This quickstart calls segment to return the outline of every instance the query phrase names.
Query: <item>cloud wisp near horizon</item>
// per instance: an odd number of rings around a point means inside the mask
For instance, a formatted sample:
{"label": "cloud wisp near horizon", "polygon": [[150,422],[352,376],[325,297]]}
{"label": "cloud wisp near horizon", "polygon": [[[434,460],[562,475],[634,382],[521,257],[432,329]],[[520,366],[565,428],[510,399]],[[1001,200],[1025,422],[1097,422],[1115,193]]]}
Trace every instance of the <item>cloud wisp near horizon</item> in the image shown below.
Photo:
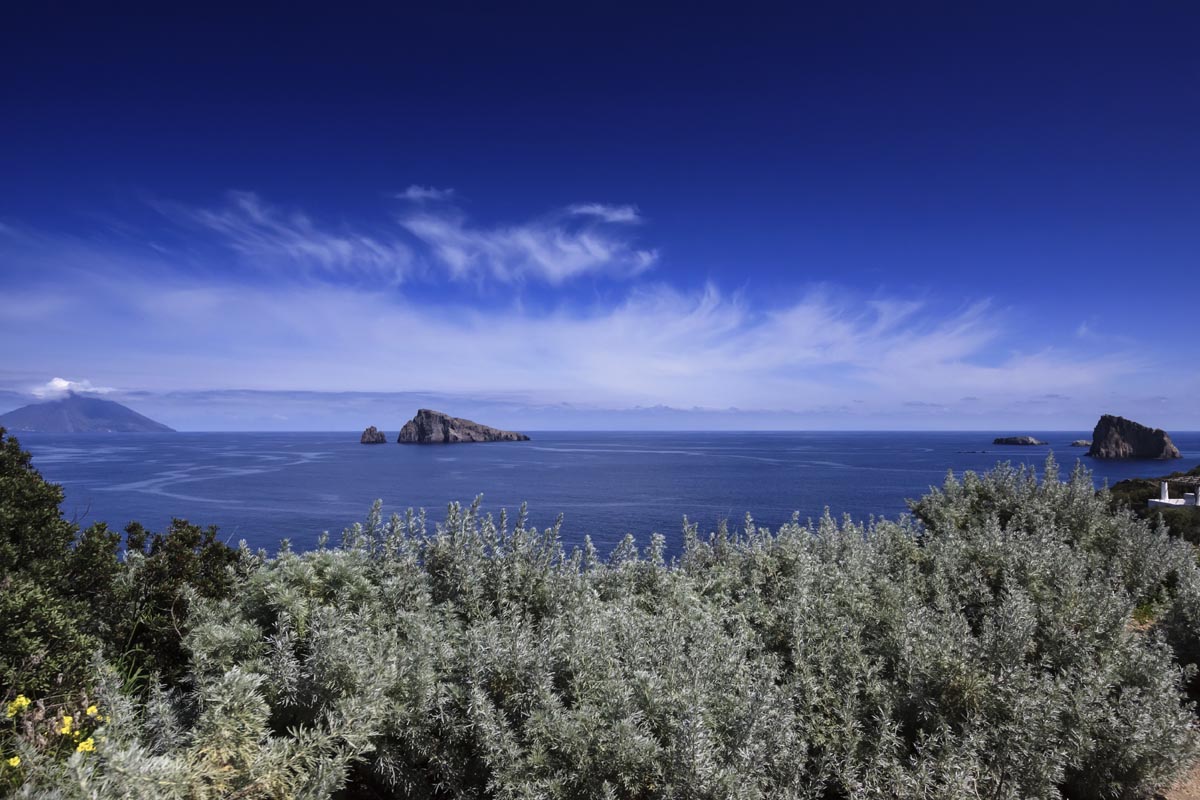
{"label": "cloud wisp near horizon", "polygon": [[358,427],[361,411],[302,417],[244,407],[242,417],[201,414],[187,396],[245,404],[245,391],[268,393],[282,410],[301,395],[310,410],[314,393],[369,395],[442,398],[454,408],[492,408],[505,424],[604,427],[748,427],[937,428],[999,425],[1080,428],[1102,411],[1155,412],[1155,423],[1184,412],[1155,379],[1161,367],[1131,346],[1080,335],[1053,342],[1028,317],[988,296],[946,297],[931,289],[918,296],[798,279],[789,292],[764,292],[701,274],[688,281],[655,273],[663,253],[640,242],[649,230],[636,206],[580,201],[521,222],[475,223],[457,203],[454,190],[411,185],[379,223],[327,223],[240,190],[210,208],[156,201],[153,235],[132,223],[63,236],[6,223],[0,235],[10,309],[0,328],[10,346],[0,378],[10,397],[45,397],[71,389],[140,398],[178,426]]}

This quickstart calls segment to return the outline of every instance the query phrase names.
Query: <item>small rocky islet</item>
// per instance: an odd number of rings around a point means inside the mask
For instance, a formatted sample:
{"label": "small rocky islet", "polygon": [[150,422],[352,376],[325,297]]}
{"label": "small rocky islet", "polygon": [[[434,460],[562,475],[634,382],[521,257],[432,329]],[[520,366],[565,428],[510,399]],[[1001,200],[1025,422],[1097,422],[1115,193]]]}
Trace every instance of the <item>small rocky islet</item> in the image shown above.
{"label": "small rocky islet", "polygon": [[[420,409],[415,416],[402,427],[396,442],[402,444],[440,444],[529,441],[529,437],[522,433],[498,429],[466,419],[427,409]],[[371,425],[364,431],[360,440],[364,444],[386,443],[386,435]]]}
{"label": "small rocky islet", "polygon": [[379,444],[386,443],[387,439],[385,434],[372,425],[365,429],[360,439],[361,444]]}
{"label": "small rocky islet", "polygon": [[[1087,456],[1099,459],[1156,459],[1161,460],[1181,458],[1181,453],[1163,429],[1152,428],[1119,416],[1105,414],[1097,421],[1091,441],[1081,439],[1070,442],[1070,447],[1089,447]],[[401,444],[439,444],[528,441],[529,437],[522,433],[498,429],[429,409],[419,409],[416,415],[401,428],[397,441]],[[1049,443],[1028,435],[994,437],[993,445],[1010,446],[1045,446]],[[378,444],[387,442],[386,435],[372,425],[365,429],[360,439],[361,444]]]}
{"label": "small rocky islet", "polygon": [[1049,444],[1032,436],[1023,435],[1021,436],[998,437],[993,440],[993,445],[1031,446],[1044,445]]}
{"label": "small rocky islet", "polygon": [[[1139,459],[1162,460],[1182,458],[1181,454],[1166,432],[1158,428],[1152,428],[1116,415],[1106,414],[1101,416],[1094,429],[1092,440],[1080,439],[1072,441],[1069,447],[1088,447],[1088,456],[1095,459],[1110,460]],[[1028,435],[996,437],[992,445],[1029,446],[1045,445],[1049,443]]]}

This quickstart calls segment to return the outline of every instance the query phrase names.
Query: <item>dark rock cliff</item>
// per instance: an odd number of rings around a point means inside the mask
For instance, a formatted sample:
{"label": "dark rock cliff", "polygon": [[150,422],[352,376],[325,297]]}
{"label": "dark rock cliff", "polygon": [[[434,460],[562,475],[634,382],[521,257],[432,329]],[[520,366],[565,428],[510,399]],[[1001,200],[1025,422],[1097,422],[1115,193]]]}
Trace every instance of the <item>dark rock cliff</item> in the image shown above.
{"label": "dark rock cliff", "polygon": [[423,444],[510,441],[528,441],[529,437],[520,433],[500,430],[479,424],[469,420],[453,417],[443,413],[422,408],[414,418],[402,427],[397,442]]}
{"label": "dark rock cliff", "polygon": [[1087,455],[1100,459],[1173,459],[1182,456],[1167,434],[1161,429],[1153,429],[1122,417],[1111,415],[1105,415],[1100,418],[1093,432],[1092,443]]}

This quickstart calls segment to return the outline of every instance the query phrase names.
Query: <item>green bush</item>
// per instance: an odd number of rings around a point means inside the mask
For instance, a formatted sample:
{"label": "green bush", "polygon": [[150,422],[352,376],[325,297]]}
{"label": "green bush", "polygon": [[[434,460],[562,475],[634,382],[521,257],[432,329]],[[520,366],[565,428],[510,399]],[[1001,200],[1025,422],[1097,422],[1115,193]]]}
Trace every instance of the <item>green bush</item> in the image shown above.
{"label": "green bush", "polygon": [[92,751],[53,756],[21,737],[21,797],[817,798],[1146,798],[1185,769],[1197,754],[1193,711],[1182,689],[1195,654],[1200,592],[1194,547],[1111,506],[1082,469],[1062,483],[1050,461],[1044,478],[1004,465],[984,476],[968,474],[913,504],[911,517],[862,525],[829,517],[768,532],[747,519],[744,530],[703,535],[686,523],[681,554],[668,563],[662,536],[640,550],[629,538],[603,561],[590,545],[565,553],[555,529],[541,531],[454,505],[431,531],[420,514],[383,520],[377,504],[366,523],[347,530],[342,546],[268,557],[243,552],[236,566],[237,589],[205,597],[189,589],[187,687],[131,700],[103,665],[96,667],[103,707],[113,709]]}
{"label": "green bush", "polygon": [[101,646],[99,640],[89,633],[85,612],[77,603],[27,576],[16,574],[0,579],[0,618],[3,622],[3,631],[0,637],[0,687],[4,687],[3,700],[11,700],[18,691],[38,697],[64,694],[86,682],[92,654]]}
{"label": "green bush", "polygon": [[52,584],[55,591],[62,590],[61,564],[75,537],[77,528],[62,518],[58,508],[63,498],[61,487],[46,482],[32,466],[29,454],[21,450],[18,441],[5,435],[4,429],[0,427],[0,579],[15,573],[23,574],[35,580]]}
{"label": "green bush", "polygon": [[191,597],[221,598],[233,591],[240,553],[217,539],[217,527],[203,528],[175,518],[165,533],[151,533],[135,521],[126,528],[125,567],[111,595],[117,606],[112,611],[112,642],[121,648],[127,669],[143,675],[154,675],[169,685],[175,685],[186,679],[189,657],[182,641],[190,626],[189,604]]}
{"label": "green bush", "polygon": [[0,698],[10,701],[18,690],[39,696],[69,693],[87,681],[86,667],[101,644],[102,622],[109,582],[117,566],[115,545],[102,524],[79,534],[77,527],[62,518],[59,507],[63,495],[60,487],[46,482],[31,464],[29,455],[0,427],[0,620],[4,620],[4,631],[0,641]]}
{"label": "green bush", "polygon": [[18,692],[46,699],[88,689],[94,679],[85,668],[98,651],[124,667],[127,675],[152,676],[173,685],[185,678],[188,661],[182,638],[188,626],[188,597],[224,597],[233,588],[240,553],[216,539],[217,528],[202,529],[177,518],[164,534],[152,534],[135,521],[126,528],[126,549],[122,555],[120,536],[100,522],[82,531],[62,517],[59,506],[63,497],[61,488],[48,482],[33,468],[28,454],[0,428],[0,617],[7,621],[0,645],[0,699],[10,700]]}

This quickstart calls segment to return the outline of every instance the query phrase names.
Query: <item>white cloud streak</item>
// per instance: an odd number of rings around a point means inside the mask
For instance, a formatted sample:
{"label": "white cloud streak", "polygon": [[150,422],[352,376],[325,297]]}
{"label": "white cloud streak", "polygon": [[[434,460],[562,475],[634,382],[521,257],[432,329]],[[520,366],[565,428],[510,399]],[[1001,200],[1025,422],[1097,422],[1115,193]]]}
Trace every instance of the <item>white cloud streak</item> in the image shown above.
{"label": "white cloud streak", "polygon": [[618,224],[641,223],[641,218],[639,212],[634,206],[627,205],[617,206],[594,203],[570,205],[567,210],[570,214],[581,216],[588,216],[595,217],[605,222]]}
{"label": "white cloud streak", "polygon": [[[1119,353],[1085,354],[1047,349],[996,356],[1009,336],[1001,315],[980,304],[945,315],[905,300],[864,303],[816,292],[767,310],[710,285],[695,294],[659,287],[635,291],[617,305],[536,313],[513,306],[486,310],[465,305],[431,306],[400,301],[374,290],[302,285],[249,290],[246,286],[163,284],[124,279],[86,287],[67,308],[75,332],[93,331],[85,340],[62,330],[24,342],[14,368],[52,367],[70,375],[85,369],[116,384],[154,390],[221,388],[336,391],[405,391],[522,393],[544,403],[564,402],[604,408],[667,405],[683,408],[804,410],[845,407],[848,415],[877,413],[911,401],[958,407],[964,395],[986,396],[992,404],[1052,392],[1079,398],[1107,396],[1132,375],[1147,374],[1146,365]],[[12,337],[6,323],[0,320],[0,335]]]}
{"label": "white cloud streak", "polygon": [[305,214],[284,212],[262,201],[255,193],[233,191],[226,206],[215,210],[205,209],[181,210],[175,207],[173,216],[181,216],[218,234],[227,245],[256,264],[272,266],[281,265],[315,270],[332,276],[384,278],[398,283],[411,271],[413,255],[409,247],[395,240],[386,240],[351,231],[331,232],[319,227]]}
{"label": "white cloud streak", "polygon": [[427,277],[443,275],[457,281],[512,283],[535,281],[556,285],[588,275],[628,280],[650,269],[658,259],[658,251],[636,247],[627,231],[641,220],[636,208],[592,203],[571,206],[560,212],[519,224],[484,227],[472,225],[461,211],[450,206],[426,207],[424,201],[450,199],[452,190],[413,185],[397,197],[418,202],[420,209],[404,212],[393,224],[365,234],[347,227],[332,232],[301,212],[286,213],[248,192],[231,192],[225,205],[215,209],[188,209],[177,206],[160,206],[171,218],[206,229],[254,266],[299,270],[310,277],[342,280],[347,278],[382,279],[394,285],[423,273]]}
{"label": "white cloud streak", "polygon": [[76,381],[55,377],[44,384],[31,388],[30,393],[36,397],[44,399],[55,399],[65,396],[69,393],[107,394],[117,391],[110,387],[95,386],[87,379]]}
{"label": "white cloud streak", "polygon": [[448,200],[455,194],[452,188],[441,189],[433,187],[427,187],[413,184],[404,191],[397,194],[395,198],[414,202],[437,201]]}
{"label": "white cloud streak", "polygon": [[427,247],[433,261],[445,269],[454,280],[491,279],[505,284],[536,279],[555,286],[586,275],[602,275],[617,278],[632,278],[651,268],[658,259],[657,251],[637,248],[621,233],[608,230],[611,226],[600,224],[627,221],[574,214],[575,222],[561,215],[520,225],[491,228],[472,227],[462,215],[419,213],[401,218],[401,226]]}

